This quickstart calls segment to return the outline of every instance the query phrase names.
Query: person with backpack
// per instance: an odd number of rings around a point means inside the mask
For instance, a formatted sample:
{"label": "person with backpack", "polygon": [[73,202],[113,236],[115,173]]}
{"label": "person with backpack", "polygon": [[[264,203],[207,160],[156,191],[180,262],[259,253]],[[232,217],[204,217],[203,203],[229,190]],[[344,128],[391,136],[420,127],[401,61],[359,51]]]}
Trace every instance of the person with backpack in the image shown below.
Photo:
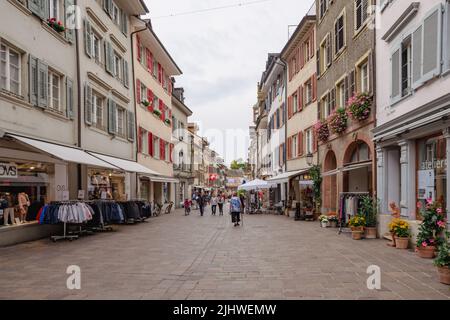
{"label": "person with backpack", "polygon": [[230,200],[230,211],[232,218],[232,223],[233,221],[235,227],[241,225],[239,224],[240,220],[240,216],[242,205],[240,198],[238,197],[236,193],[233,193],[233,195]]}

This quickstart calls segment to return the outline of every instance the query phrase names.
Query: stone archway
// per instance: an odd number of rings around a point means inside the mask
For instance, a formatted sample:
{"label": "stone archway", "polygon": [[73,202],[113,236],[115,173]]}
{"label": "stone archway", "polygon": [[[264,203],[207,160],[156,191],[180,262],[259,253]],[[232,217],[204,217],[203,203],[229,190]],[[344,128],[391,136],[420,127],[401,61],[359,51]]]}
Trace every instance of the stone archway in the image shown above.
{"label": "stone archway", "polygon": [[373,179],[372,170],[373,152],[370,146],[364,140],[357,140],[348,145],[348,146],[344,153],[343,162],[344,167],[363,165],[356,169],[345,171],[343,173],[343,192],[367,192],[372,193],[372,185]]}
{"label": "stone archway", "polygon": [[[326,212],[337,212],[337,174],[328,175],[324,176],[322,186],[323,194],[322,203],[323,210],[324,208]],[[332,171],[337,169],[337,159],[334,151],[330,150],[327,154],[324,160],[323,167],[323,173],[332,172]]]}

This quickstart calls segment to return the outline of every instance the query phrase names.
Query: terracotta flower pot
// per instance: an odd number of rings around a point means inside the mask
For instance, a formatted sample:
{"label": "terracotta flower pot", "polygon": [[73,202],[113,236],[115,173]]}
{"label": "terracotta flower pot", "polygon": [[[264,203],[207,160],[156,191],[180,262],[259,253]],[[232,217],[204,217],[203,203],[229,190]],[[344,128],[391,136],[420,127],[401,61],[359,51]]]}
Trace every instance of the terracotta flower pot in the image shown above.
{"label": "terracotta flower pot", "polygon": [[377,228],[375,227],[365,227],[365,238],[370,239],[376,239],[377,237]]}
{"label": "terracotta flower pot", "polygon": [[418,248],[418,253],[419,257],[426,259],[432,259],[435,257],[436,251],[436,247],[434,246],[430,246],[424,247],[422,246]]}
{"label": "terracotta flower pot", "polygon": [[354,227],[353,225],[351,228],[352,231],[357,231],[364,232],[364,226]]}
{"label": "terracotta flower pot", "polygon": [[396,248],[399,249],[408,249],[409,243],[409,238],[407,237],[395,237]]}
{"label": "terracotta flower pot", "polygon": [[362,238],[362,233],[364,232],[360,231],[352,231],[352,239],[355,240],[361,240]]}
{"label": "terracotta flower pot", "polygon": [[450,285],[450,267],[448,266],[446,267],[438,267],[439,279],[440,277],[439,281],[444,284],[449,285]]}

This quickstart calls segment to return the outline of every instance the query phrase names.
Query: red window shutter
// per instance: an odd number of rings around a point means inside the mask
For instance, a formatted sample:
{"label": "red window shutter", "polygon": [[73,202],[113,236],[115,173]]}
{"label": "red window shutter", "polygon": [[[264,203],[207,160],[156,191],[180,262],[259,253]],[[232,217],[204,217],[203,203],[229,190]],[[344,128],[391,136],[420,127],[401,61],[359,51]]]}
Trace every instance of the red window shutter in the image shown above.
{"label": "red window shutter", "polygon": [[314,55],[315,49],[315,40],[314,42],[315,37],[314,32],[314,28],[311,32],[310,39],[310,49],[309,56],[311,59]]}
{"label": "red window shutter", "polygon": [[158,80],[161,85],[162,83],[162,67],[160,63],[158,63]]}
{"label": "red window shutter", "polygon": [[292,141],[291,137],[289,137],[287,143],[288,143],[287,148],[287,158],[289,161],[292,157],[291,156],[291,139]]}
{"label": "red window shutter", "polygon": [[150,73],[151,69],[151,54],[149,49],[147,47],[146,49],[146,57],[147,69]]}
{"label": "red window shutter", "polygon": [[300,86],[297,91],[298,103],[298,108],[299,112],[302,111],[303,107],[303,90],[302,86]]}
{"label": "red window shutter", "polygon": [[165,72],[163,67],[162,70],[162,85],[164,88],[165,85],[165,83],[166,79],[165,81],[166,76],[165,78]]}
{"label": "red window shutter", "polygon": [[165,141],[161,139],[160,140],[160,158],[161,160],[165,160]]}
{"label": "red window shutter", "polygon": [[150,51],[150,65],[149,69],[150,68],[149,70],[152,75],[154,74],[153,61],[154,63],[153,55]]}
{"label": "red window shutter", "polygon": [[147,98],[150,104],[148,108],[148,111],[153,112],[154,108],[153,103],[153,92],[149,89],[147,89]]}
{"label": "red window shutter", "polygon": [[136,40],[136,44],[137,48],[136,47],[137,53],[137,58],[140,63],[142,59],[141,54],[141,43],[140,38],[137,34]]}
{"label": "red window shutter", "polygon": [[300,64],[301,68],[303,68],[305,63],[304,50],[304,44],[301,44],[300,47]]}
{"label": "red window shutter", "polygon": [[139,103],[140,105],[142,101],[141,100],[141,83],[139,79],[137,79],[136,82],[136,100],[139,106]]}
{"label": "red window shutter", "polygon": [[138,153],[142,153],[143,134],[143,130],[140,126],[138,130]]}
{"label": "red window shutter", "polygon": [[317,76],[318,75],[314,74],[311,79],[312,87],[312,101],[316,101],[317,99]]}
{"label": "red window shutter", "polygon": [[170,144],[170,162],[173,163],[173,156],[174,144]]}
{"label": "red window shutter", "polygon": [[292,96],[288,97],[288,119],[291,119],[292,117]]}
{"label": "red window shutter", "polygon": [[298,152],[299,156],[302,156],[304,152],[303,143],[303,132],[300,131],[298,134]]}
{"label": "red window shutter", "polygon": [[148,132],[148,143],[149,151],[149,155],[153,157],[154,156],[153,143],[153,134],[150,132]]}
{"label": "red window shutter", "polygon": [[164,109],[164,105],[162,100],[160,98],[159,100],[159,109],[161,113],[160,117],[161,121],[163,119]]}

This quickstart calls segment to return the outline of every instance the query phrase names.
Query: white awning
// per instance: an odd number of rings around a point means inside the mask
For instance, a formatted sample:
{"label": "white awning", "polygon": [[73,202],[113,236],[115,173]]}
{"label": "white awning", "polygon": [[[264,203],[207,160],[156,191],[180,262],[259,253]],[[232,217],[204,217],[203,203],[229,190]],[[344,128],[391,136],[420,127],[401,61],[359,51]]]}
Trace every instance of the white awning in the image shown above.
{"label": "white awning", "polygon": [[56,144],[33,139],[23,137],[12,134],[7,135],[27,145],[44,152],[54,157],[64,161],[88,165],[98,167],[114,169],[118,169],[115,166],[102,160],[95,157],[80,149],[72,147],[60,145]]}
{"label": "white awning", "polygon": [[151,181],[156,182],[174,183],[178,183],[181,182],[177,179],[171,177],[157,176],[150,176],[148,177]]}
{"label": "white awning", "polygon": [[322,173],[322,177],[333,176],[333,175],[337,175],[340,171],[339,169],[335,169],[327,172]]}
{"label": "white awning", "polygon": [[367,161],[369,162],[358,163],[349,165],[342,168],[342,171],[345,172],[359,169],[367,167],[371,167],[372,165],[372,161]]}
{"label": "white awning", "polygon": [[273,183],[281,183],[288,182],[290,178],[307,172],[310,170],[308,169],[301,169],[303,170],[296,171],[292,171],[283,173],[275,177],[273,177],[266,180]]}
{"label": "white awning", "polygon": [[103,161],[115,166],[124,171],[131,172],[139,173],[149,175],[159,175],[158,173],[134,161],[122,159],[114,157],[104,155],[92,152],[88,152],[92,155],[98,158]]}

